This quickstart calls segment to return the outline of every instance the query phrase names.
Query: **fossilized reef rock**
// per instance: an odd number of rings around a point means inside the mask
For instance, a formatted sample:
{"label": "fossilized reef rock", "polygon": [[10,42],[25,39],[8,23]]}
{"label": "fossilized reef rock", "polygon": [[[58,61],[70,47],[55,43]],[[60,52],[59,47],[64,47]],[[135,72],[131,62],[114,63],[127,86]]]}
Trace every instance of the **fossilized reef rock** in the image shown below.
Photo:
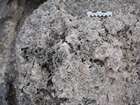
{"label": "fossilized reef rock", "polygon": [[[17,70],[18,74],[14,83],[18,105],[88,105],[140,105],[140,19],[140,12],[139,8],[140,4],[139,0],[119,0],[115,1],[109,0],[105,1],[75,0],[49,0],[36,10],[32,14],[25,22],[21,30],[20,31],[16,41],[16,52]],[[91,18],[86,16],[86,11],[92,11],[95,10],[102,10],[113,11],[113,17],[101,18],[96,17]]]}
{"label": "fossilized reef rock", "polygon": [[[0,67],[0,105],[140,105],[140,8],[140,1],[138,0],[84,0],[0,0]],[[87,17],[86,12],[88,11],[113,11],[113,17]],[[37,9],[32,14],[32,11],[45,1],[47,1]],[[26,18],[30,14],[31,14],[27,20]],[[21,27],[24,22],[23,28]]]}

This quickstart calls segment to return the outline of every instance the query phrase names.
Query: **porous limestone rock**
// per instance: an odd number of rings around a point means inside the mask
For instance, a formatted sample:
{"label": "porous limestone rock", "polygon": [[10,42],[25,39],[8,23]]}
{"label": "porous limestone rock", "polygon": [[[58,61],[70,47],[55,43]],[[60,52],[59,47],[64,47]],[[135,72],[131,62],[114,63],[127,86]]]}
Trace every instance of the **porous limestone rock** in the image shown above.
{"label": "porous limestone rock", "polygon": [[[14,83],[16,93],[16,97],[18,105],[140,105],[140,10],[139,12],[140,1],[136,0],[105,0],[107,1],[99,0],[49,0],[33,12],[25,22],[18,35],[16,42],[16,56],[17,70],[18,74]],[[97,11],[95,10],[101,11],[103,10],[108,11],[112,11],[113,15],[112,17],[101,18],[97,17],[88,17],[86,14],[87,11]]]}

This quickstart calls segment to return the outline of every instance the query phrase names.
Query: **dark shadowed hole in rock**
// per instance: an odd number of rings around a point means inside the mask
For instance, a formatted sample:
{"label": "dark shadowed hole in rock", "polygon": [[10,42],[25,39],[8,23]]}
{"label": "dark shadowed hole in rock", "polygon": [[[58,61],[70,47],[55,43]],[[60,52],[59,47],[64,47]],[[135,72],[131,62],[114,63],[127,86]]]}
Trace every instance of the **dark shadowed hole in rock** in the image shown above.
{"label": "dark shadowed hole in rock", "polygon": [[21,48],[21,52],[22,50],[25,55],[27,53],[28,47],[24,47],[26,48]]}
{"label": "dark shadowed hole in rock", "polygon": [[87,60],[84,58],[82,58],[81,61],[84,62]]}
{"label": "dark shadowed hole in rock", "polygon": [[81,39],[81,37],[78,37],[79,42]]}
{"label": "dark shadowed hole in rock", "polygon": [[90,65],[89,68],[92,68],[92,65]]}
{"label": "dark shadowed hole in rock", "polygon": [[99,86],[95,86],[95,88],[94,86],[95,90],[99,90]]}
{"label": "dark shadowed hole in rock", "polygon": [[79,25],[75,25],[77,26],[71,26],[75,29],[78,29],[79,27]]}
{"label": "dark shadowed hole in rock", "polygon": [[55,53],[56,52],[52,51],[47,53],[48,57],[48,60],[44,63],[42,64],[41,68],[44,69],[45,68],[48,73],[49,73],[48,78],[50,78],[47,83],[47,86],[53,86],[52,78],[51,78],[53,74],[53,68],[54,70],[53,65],[53,60],[52,62],[53,58],[52,58]]}
{"label": "dark shadowed hole in rock", "polygon": [[73,45],[72,44],[67,42],[68,41],[64,41],[69,45],[70,49],[70,54],[74,52],[75,52],[74,49]]}
{"label": "dark shadowed hole in rock", "polygon": [[36,51],[35,49],[35,53],[38,53],[37,49]]}
{"label": "dark shadowed hole in rock", "polygon": [[129,67],[129,65],[126,65],[125,70],[128,71]]}
{"label": "dark shadowed hole in rock", "polygon": [[133,35],[132,34],[132,31],[130,29],[129,34]]}
{"label": "dark shadowed hole in rock", "polygon": [[89,61],[92,62],[93,62],[93,59],[91,57]]}
{"label": "dark shadowed hole in rock", "polygon": [[29,50],[28,52],[29,48],[27,47],[23,48],[21,48],[21,50],[23,53],[22,52],[22,57],[27,61],[29,61],[29,54],[28,56]]}
{"label": "dark shadowed hole in rock", "polygon": [[97,100],[93,99],[83,98],[82,101],[83,105],[87,105],[91,104],[91,105],[97,102],[95,101]]}
{"label": "dark shadowed hole in rock", "polygon": [[140,58],[136,63],[137,66],[140,66]]}
{"label": "dark shadowed hole in rock", "polygon": [[81,48],[81,46],[79,44],[77,47],[77,50],[80,50]]}
{"label": "dark shadowed hole in rock", "polygon": [[138,76],[139,81],[140,79],[140,70],[138,70],[137,74]]}
{"label": "dark shadowed hole in rock", "polygon": [[48,79],[47,86],[52,86],[53,84],[52,79],[50,79],[49,81]]}
{"label": "dark shadowed hole in rock", "polygon": [[26,61],[29,61],[29,57],[27,56],[25,56]]}
{"label": "dark shadowed hole in rock", "polygon": [[27,86],[31,85],[30,84],[30,83],[31,82],[27,83]]}
{"label": "dark shadowed hole in rock", "polygon": [[24,92],[22,87],[21,92],[22,94]]}
{"label": "dark shadowed hole in rock", "polygon": [[47,71],[49,72],[47,73],[51,73],[52,70],[50,68],[51,64],[49,62],[45,62],[47,63],[42,64],[42,69],[45,68],[46,70]]}
{"label": "dark shadowed hole in rock", "polygon": [[9,88],[8,93],[6,98],[8,105],[17,105],[16,100],[16,94],[15,89],[13,85],[14,84],[9,84]]}
{"label": "dark shadowed hole in rock", "polygon": [[15,0],[8,0],[7,5],[8,5],[13,1]]}
{"label": "dark shadowed hole in rock", "polygon": [[[30,5],[34,6],[34,10],[35,9],[41,4],[47,1],[48,0],[21,0],[23,1],[27,4],[25,5],[29,5],[32,6]],[[20,0],[19,1],[20,3]]]}
{"label": "dark shadowed hole in rock", "polygon": [[109,80],[111,84],[112,86],[115,81],[115,78],[111,77],[110,76]]}
{"label": "dark shadowed hole in rock", "polygon": [[72,19],[70,19],[68,20],[72,22]]}
{"label": "dark shadowed hole in rock", "polygon": [[51,76],[52,76],[52,73],[49,73],[51,74],[47,77],[50,78],[47,83],[47,86],[52,86],[53,84]]}
{"label": "dark shadowed hole in rock", "polygon": [[96,64],[101,66],[102,68],[104,66],[104,62],[98,59],[96,59],[92,62],[96,63]]}

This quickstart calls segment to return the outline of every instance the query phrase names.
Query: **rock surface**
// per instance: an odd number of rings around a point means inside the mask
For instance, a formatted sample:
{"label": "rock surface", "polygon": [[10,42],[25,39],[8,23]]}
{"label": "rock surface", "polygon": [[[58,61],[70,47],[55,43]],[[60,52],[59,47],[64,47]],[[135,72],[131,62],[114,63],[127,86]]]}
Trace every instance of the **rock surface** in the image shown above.
{"label": "rock surface", "polygon": [[16,105],[15,88],[14,90],[13,82],[17,74],[16,65],[15,46],[15,40],[20,29],[24,21],[28,15],[32,13],[33,10],[37,8],[39,4],[46,0],[33,0],[33,2],[31,3],[32,0],[0,0],[0,105]]}
{"label": "rock surface", "polygon": [[[136,0],[100,0],[96,1],[92,0],[48,0],[31,14],[25,21],[23,27],[17,31],[6,31],[10,39],[5,41],[5,46],[1,44],[0,48],[1,56],[4,55],[4,50],[6,45],[10,49],[7,51],[9,55],[13,53],[13,57],[4,56],[7,60],[4,64],[5,59],[0,61],[4,61],[0,65],[7,65],[8,68],[3,70],[2,78],[7,77],[11,83],[9,87],[12,92],[17,93],[12,96],[10,90],[8,93],[9,100],[16,100],[8,105],[82,105],[140,105],[140,7],[140,1]],[[85,13],[89,11],[113,11],[113,17],[88,17]],[[14,28],[16,21],[4,21],[10,29]],[[1,28],[2,32],[5,29],[2,24]],[[9,47],[12,43],[16,46]],[[6,71],[8,76],[3,76]],[[17,32],[19,36],[13,36]],[[4,13],[8,16],[8,15],[8,11]],[[9,41],[13,38],[13,43]],[[12,74],[10,79],[8,74]],[[4,105],[7,101],[2,102]],[[1,84],[6,82],[4,80]],[[2,33],[1,36],[6,34]],[[17,15],[15,15],[14,20]],[[0,17],[6,16],[4,15]]]}

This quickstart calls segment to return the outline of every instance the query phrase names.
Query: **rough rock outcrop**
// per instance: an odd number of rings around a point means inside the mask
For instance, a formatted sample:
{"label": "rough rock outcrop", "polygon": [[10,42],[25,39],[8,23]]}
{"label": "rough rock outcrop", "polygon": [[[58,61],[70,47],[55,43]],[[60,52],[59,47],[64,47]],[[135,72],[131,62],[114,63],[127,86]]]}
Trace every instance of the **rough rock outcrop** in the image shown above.
{"label": "rough rock outcrop", "polygon": [[[49,0],[36,10],[32,14],[25,22],[18,35],[16,42],[16,56],[17,70],[18,74],[14,83],[14,87],[16,92],[16,97],[18,105],[92,105],[140,105],[140,12],[139,8],[140,4],[139,0],[108,0],[104,1],[100,0],[96,1],[90,0]],[[86,17],[86,11],[95,11],[98,10],[113,11],[113,17]]]}
{"label": "rough rock outcrop", "polygon": [[[140,0],[64,0],[0,0],[0,105],[140,105],[140,7]],[[112,11],[113,15],[112,17],[88,17],[85,13],[89,11]],[[41,3],[42,5],[38,8]]]}
{"label": "rough rock outcrop", "polygon": [[32,13],[33,10],[37,8],[39,4],[40,4],[47,0],[0,0],[0,105],[16,105],[15,88],[14,90],[13,82],[17,73],[15,70],[16,68],[15,44],[15,40],[20,29],[24,21],[28,15]]}

